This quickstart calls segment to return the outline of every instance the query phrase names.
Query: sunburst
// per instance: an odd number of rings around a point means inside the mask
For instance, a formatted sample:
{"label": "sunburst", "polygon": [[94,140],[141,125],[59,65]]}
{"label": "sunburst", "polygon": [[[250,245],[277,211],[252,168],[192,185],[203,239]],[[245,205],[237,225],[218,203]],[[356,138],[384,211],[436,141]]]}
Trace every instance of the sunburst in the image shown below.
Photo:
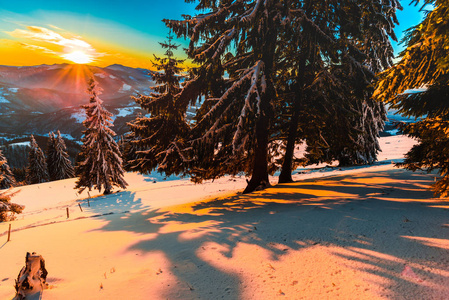
{"label": "sunburst", "polygon": [[93,57],[87,53],[80,50],[76,50],[62,55],[61,56],[65,59],[71,61],[77,64],[87,64],[92,62],[93,61]]}

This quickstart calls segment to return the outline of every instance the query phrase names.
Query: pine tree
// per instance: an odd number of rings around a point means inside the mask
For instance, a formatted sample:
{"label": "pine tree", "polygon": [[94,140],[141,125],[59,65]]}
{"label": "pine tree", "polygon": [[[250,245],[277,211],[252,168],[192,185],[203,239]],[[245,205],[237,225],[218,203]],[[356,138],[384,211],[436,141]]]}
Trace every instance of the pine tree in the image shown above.
{"label": "pine tree", "polygon": [[[277,95],[274,84],[275,73],[274,64],[279,29],[285,19],[285,4],[277,1],[204,1],[200,1],[196,9],[210,12],[191,17],[187,15],[184,21],[165,20],[166,24],[179,36],[188,36],[190,40],[188,54],[199,67],[192,71],[192,77],[187,81],[179,95],[179,103],[193,102],[203,96],[204,100],[199,110],[187,144],[183,150],[190,153],[190,157],[178,152],[180,156],[190,160],[190,172],[193,180],[200,182],[205,179],[211,179],[228,174],[244,172],[251,177],[244,192],[250,192],[261,186],[268,186],[268,147],[270,134],[269,130],[273,117],[273,104]],[[222,78],[225,70],[230,78]]]}
{"label": "pine tree", "polygon": [[67,150],[65,143],[59,131],[58,131],[56,136],[53,132],[49,132],[49,136],[47,148],[47,164],[49,176],[51,181],[65,179],[74,177],[74,169],[68,157]]}
{"label": "pine tree", "polygon": [[55,163],[56,149],[56,140],[55,136],[53,132],[50,132],[49,135],[47,143],[46,160],[49,177],[50,181],[53,181],[55,177],[54,172],[55,168],[54,167]]}
{"label": "pine tree", "polygon": [[14,214],[20,214],[24,208],[24,206],[16,204],[17,203],[11,203],[11,199],[17,192],[12,193],[10,192],[4,191],[0,191],[0,222],[7,221],[8,221],[14,218]]}
{"label": "pine tree", "polygon": [[75,189],[82,191],[87,188],[90,190],[93,188],[100,190],[104,189],[104,194],[111,194],[112,187],[115,186],[125,189],[127,184],[123,177],[124,172],[122,166],[122,162],[121,153],[117,144],[113,138],[116,134],[109,127],[113,126],[111,122],[112,120],[112,114],[103,107],[103,101],[98,97],[101,92],[97,87],[97,83],[91,77],[88,82],[88,92],[91,96],[88,104],[81,106],[85,109],[86,117],[82,124],[86,127],[82,141],[83,143],[80,154],[81,160],[77,162],[76,173],[79,177],[76,183]]}
{"label": "pine tree", "polygon": [[404,133],[418,140],[418,144],[414,146],[406,155],[404,163],[399,165],[414,171],[423,169],[428,171],[437,170],[442,177],[433,186],[434,192],[445,197],[449,196],[449,74],[449,17],[449,2],[445,0],[428,0],[424,1],[414,0],[415,5],[424,2],[423,8],[428,4],[432,4],[434,9],[428,12],[422,23],[409,29],[404,41],[408,47],[400,54],[401,60],[395,66],[381,74],[381,79],[377,86],[376,96],[398,110],[405,116],[419,117],[423,119],[413,124],[402,124],[401,128]]}
{"label": "pine tree", "polygon": [[43,152],[36,142],[36,141],[33,135],[31,135],[30,142],[30,149],[28,157],[28,163],[26,179],[29,184],[34,184],[46,182],[49,180],[49,176],[48,176],[46,160]]}
{"label": "pine tree", "polygon": [[1,150],[0,151],[0,189],[5,189],[13,187],[17,184],[14,176],[8,164],[7,160],[3,154]]}
{"label": "pine tree", "polygon": [[285,138],[285,150],[279,182],[292,182],[291,172],[297,162],[294,158],[294,148],[298,140],[306,140],[308,146],[308,163],[339,160],[341,165],[373,162],[376,158],[379,149],[377,140],[379,131],[383,126],[385,115],[382,105],[370,99],[371,87],[375,73],[392,64],[393,51],[387,36],[394,38],[393,24],[397,22],[394,10],[402,8],[397,0],[390,1],[304,1],[293,1],[295,9],[290,10],[289,21],[294,25],[287,28],[282,38],[280,70],[288,70],[288,74],[282,76],[283,83],[291,86],[285,90],[291,95],[287,116],[290,120]]}
{"label": "pine tree", "polygon": [[[176,102],[176,95],[181,91],[180,84],[183,60],[176,59],[173,52],[180,46],[173,43],[173,36],[169,34],[166,42],[160,43],[161,47],[166,50],[165,57],[159,57],[154,55],[153,65],[157,71],[151,73],[152,79],[156,82],[156,86],[152,88],[153,92],[148,96],[141,96],[134,99],[142,108],[147,111],[150,117],[141,116],[137,118],[129,124],[131,133],[126,138],[128,142],[125,154],[128,169],[144,173],[148,173],[158,168],[159,172],[165,172],[168,176],[174,173],[179,174],[179,165],[182,164],[182,160],[177,160],[172,149],[178,147],[177,140],[181,139],[187,136],[190,129],[186,119],[185,111],[187,107],[183,106]],[[176,169],[172,167],[177,165]]]}

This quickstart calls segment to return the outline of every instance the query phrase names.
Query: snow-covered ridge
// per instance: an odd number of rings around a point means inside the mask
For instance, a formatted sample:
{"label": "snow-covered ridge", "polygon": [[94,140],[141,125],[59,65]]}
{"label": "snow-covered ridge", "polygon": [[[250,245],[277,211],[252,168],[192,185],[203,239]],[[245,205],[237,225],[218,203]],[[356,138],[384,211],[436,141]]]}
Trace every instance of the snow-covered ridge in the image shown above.
{"label": "snow-covered ridge", "polygon": [[125,117],[134,113],[135,110],[141,108],[139,107],[125,107],[123,108],[119,108],[117,109],[118,113],[114,116],[117,117]]}
{"label": "snow-covered ridge", "polygon": [[75,119],[76,121],[74,122],[78,123],[82,123],[85,120],[86,116],[85,111],[83,109],[79,109],[78,111],[77,109],[77,112],[71,114],[71,118]]}
{"label": "snow-covered ridge", "polygon": [[10,103],[10,101],[6,99],[3,95],[0,95],[0,103]]}
{"label": "snow-covered ridge", "polygon": [[119,91],[120,93],[124,93],[131,90],[132,86],[131,88],[131,85],[126,84],[125,82],[122,87],[121,87]]}
{"label": "snow-covered ridge", "polygon": [[106,75],[103,73],[95,73],[94,76],[101,78],[106,78]]}

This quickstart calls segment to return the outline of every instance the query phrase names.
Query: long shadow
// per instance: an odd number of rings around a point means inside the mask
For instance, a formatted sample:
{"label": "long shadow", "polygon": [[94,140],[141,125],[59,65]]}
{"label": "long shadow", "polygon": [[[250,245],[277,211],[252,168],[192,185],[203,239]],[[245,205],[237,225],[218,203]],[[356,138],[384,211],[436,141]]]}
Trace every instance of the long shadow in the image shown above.
{"label": "long shadow", "polygon": [[[108,223],[99,230],[106,231],[126,230],[137,233],[156,233],[156,238],[136,242],[127,250],[147,252],[162,251],[172,263],[171,271],[183,285],[175,289],[182,289],[182,299],[212,298],[241,299],[245,287],[240,286],[241,275],[218,267],[202,258],[202,251],[214,253],[215,257],[232,260],[238,247],[244,244],[251,245],[269,254],[269,261],[282,260],[286,254],[319,245],[327,247],[343,247],[345,254],[335,251],[334,255],[349,261],[359,261],[364,267],[358,271],[388,279],[388,284],[376,283],[389,291],[388,297],[401,298],[405,289],[412,289],[411,294],[423,292],[420,284],[410,284],[411,279],[400,275],[406,263],[422,267],[417,274],[422,278],[428,278],[437,284],[427,286],[429,294],[449,284],[449,278],[440,271],[447,262],[446,257],[449,249],[420,240],[435,239],[447,240],[447,234],[440,229],[448,216],[448,211],[434,206],[441,205],[441,200],[432,199],[432,193],[424,188],[432,184],[432,177],[421,174],[412,174],[401,169],[380,173],[367,173],[312,180],[277,186],[248,195],[238,195],[192,204],[176,206],[156,211],[139,206],[140,199],[133,199],[132,194],[123,196],[125,206],[133,203],[135,209],[122,218],[104,216]],[[168,289],[160,298],[176,298],[176,293]],[[412,199],[426,199],[420,203]],[[388,260],[385,256],[394,257]]]}

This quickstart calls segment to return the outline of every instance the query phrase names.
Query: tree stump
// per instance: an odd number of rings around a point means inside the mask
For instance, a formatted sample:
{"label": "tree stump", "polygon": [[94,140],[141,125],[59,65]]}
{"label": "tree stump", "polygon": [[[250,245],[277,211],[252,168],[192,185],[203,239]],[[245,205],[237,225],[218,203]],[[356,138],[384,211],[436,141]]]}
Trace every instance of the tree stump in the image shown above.
{"label": "tree stump", "polygon": [[48,287],[46,280],[48,272],[45,267],[45,261],[42,256],[37,254],[34,252],[31,254],[27,251],[25,262],[25,266],[21,270],[16,281],[15,285],[16,293],[15,300],[34,300],[41,299],[43,290]]}

